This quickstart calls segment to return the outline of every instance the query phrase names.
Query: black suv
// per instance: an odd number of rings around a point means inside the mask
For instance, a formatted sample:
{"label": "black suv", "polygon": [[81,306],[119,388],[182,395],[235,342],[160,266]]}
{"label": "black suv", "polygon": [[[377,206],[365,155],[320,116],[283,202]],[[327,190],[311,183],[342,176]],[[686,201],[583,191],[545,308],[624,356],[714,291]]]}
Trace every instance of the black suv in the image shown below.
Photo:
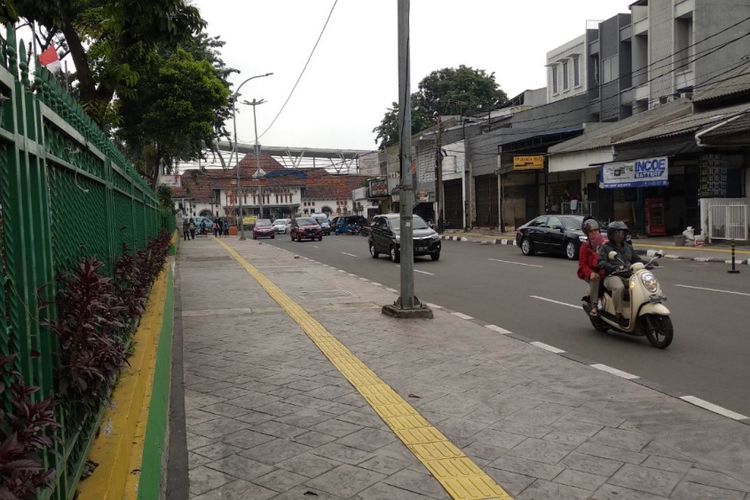
{"label": "black suv", "polygon": [[[381,253],[389,255],[391,260],[396,263],[400,261],[400,218],[399,214],[376,215],[372,220],[370,234],[368,238],[369,250],[372,258],[378,258]],[[435,262],[440,258],[441,242],[439,234],[427,225],[419,215],[412,215],[412,222],[414,250],[414,256],[429,255]]]}

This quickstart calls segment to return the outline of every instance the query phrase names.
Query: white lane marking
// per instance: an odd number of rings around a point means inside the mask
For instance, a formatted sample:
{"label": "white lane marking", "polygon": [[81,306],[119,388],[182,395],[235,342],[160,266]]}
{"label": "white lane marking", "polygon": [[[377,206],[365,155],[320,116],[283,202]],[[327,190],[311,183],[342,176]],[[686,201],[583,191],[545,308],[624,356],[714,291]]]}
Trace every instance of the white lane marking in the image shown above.
{"label": "white lane marking", "polygon": [[704,287],[693,286],[677,284],[675,286],[684,288],[702,290],[716,292],[732,294],[744,296],[750,296],[750,293],[740,292],[728,290],[708,288]]}
{"label": "white lane marking", "polygon": [[560,305],[569,307],[577,309],[581,309],[581,306],[576,305],[563,302],[548,298],[532,295],[529,297],[553,303]]}
{"label": "white lane marking", "polygon": [[748,418],[747,416],[740,414],[693,396],[687,395],[679,398],[692,404],[734,420],[743,420]]}
{"label": "white lane marking", "polygon": [[427,306],[431,308],[438,309],[443,309],[443,307],[439,305],[431,303],[426,303]]}
{"label": "white lane marking", "polygon": [[359,277],[360,280],[367,282],[370,280],[368,279],[363,277]]}
{"label": "white lane marking", "polygon": [[316,245],[312,245],[313,248],[320,248]]}
{"label": "white lane marking", "polygon": [[474,319],[473,317],[460,312],[455,312],[451,313],[455,316],[456,316],[461,319],[468,320]]}
{"label": "white lane marking", "polygon": [[489,325],[484,325],[485,327],[486,328],[494,331],[501,334],[506,334],[513,333],[508,330],[493,324],[487,324]]}
{"label": "white lane marking", "polygon": [[540,348],[556,354],[564,353],[565,351],[550,345],[537,341],[531,341],[530,344]]}
{"label": "white lane marking", "polygon": [[337,269],[337,271],[342,273],[346,273],[346,271],[341,269]]}
{"label": "white lane marking", "polygon": [[423,274],[431,276],[432,276],[436,275],[434,273],[418,270],[415,269],[414,272]]}
{"label": "white lane marking", "polygon": [[399,293],[396,289],[390,288],[386,288],[387,291],[394,293]]}
{"label": "white lane marking", "polygon": [[541,268],[545,267],[541,265],[530,264],[512,261],[491,258],[487,260],[498,262],[509,264],[517,265],[534,268]]}
{"label": "white lane marking", "polygon": [[637,379],[640,377],[624,371],[602,364],[592,364],[590,366],[599,370],[604,371],[609,373],[629,380]]}
{"label": "white lane marking", "polygon": [[340,252],[343,254],[349,256],[357,258],[356,257],[358,256],[350,253],[344,252]]}

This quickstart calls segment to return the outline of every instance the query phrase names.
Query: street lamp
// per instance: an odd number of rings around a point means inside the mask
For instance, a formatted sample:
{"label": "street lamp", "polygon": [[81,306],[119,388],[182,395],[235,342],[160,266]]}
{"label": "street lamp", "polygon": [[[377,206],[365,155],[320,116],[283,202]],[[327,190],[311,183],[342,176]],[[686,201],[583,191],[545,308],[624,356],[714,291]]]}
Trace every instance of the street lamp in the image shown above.
{"label": "street lamp", "polygon": [[[260,162],[260,145],[258,141],[256,111],[256,106],[260,105],[266,102],[264,99],[259,100],[253,99],[252,102],[246,100],[242,103],[253,107],[253,116],[255,139],[254,149],[256,161],[256,171],[253,175],[254,178],[260,180],[265,176],[265,172],[261,169]],[[262,184],[259,185],[260,195],[260,201],[259,205],[260,211],[260,218],[263,218],[262,189]]]}
{"label": "street lamp", "polygon": [[[241,195],[240,174],[237,145],[236,109],[236,101],[239,96],[239,92],[246,83],[254,79],[274,75],[270,72],[265,74],[257,75],[248,78],[241,83],[236,90],[230,97],[232,101],[233,111],[234,148],[233,153],[235,157],[236,179],[236,189],[238,206],[237,211],[240,229],[240,240],[245,240],[244,226],[242,214],[243,214],[243,208]],[[256,131],[256,144],[257,142],[257,129]]]}

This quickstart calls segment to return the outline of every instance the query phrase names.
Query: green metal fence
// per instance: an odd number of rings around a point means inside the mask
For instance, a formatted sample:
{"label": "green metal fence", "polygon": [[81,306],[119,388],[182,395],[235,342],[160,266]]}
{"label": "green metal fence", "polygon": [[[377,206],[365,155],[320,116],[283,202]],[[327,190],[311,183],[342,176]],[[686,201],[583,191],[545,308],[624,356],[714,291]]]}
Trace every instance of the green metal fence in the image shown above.
{"label": "green metal fence", "polygon": [[[133,251],[141,250],[162,228],[174,229],[174,219],[161,211],[157,196],[71,96],[61,88],[48,71],[39,68],[30,82],[23,43],[17,51],[14,27],[6,26],[7,37],[0,53],[0,269],[3,275],[0,284],[0,355],[17,354],[18,368],[28,383],[41,387],[40,398],[51,394],[55,386],[56,340],[40,325],[55,315],[54,308],[42,306],[52,301],[55,293],[54,282],[57,273],[72,268],[85,258],[94,257],[103,262],[107,271],[111,271],[125,244]],[[68,499],[73,497],[99,417],[79,410],[57,410],[60,424],[57,449],[45,458],[56,470],[57,476],[51,498]]]}

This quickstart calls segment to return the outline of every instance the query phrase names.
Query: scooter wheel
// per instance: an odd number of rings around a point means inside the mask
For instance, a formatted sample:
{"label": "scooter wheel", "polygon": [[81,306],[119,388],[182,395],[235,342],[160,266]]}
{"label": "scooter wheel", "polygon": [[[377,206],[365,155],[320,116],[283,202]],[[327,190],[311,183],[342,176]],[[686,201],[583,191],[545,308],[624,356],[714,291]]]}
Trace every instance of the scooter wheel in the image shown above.
{"label": "scooter wheel", "polygon": [[673,339],[673,325],[669,316],[655,315],[647,315],[643,317],[645,330],[647,339],[652,346],[663,349],[669,346]]}
{"label": "scooter wheel", "polygon": [[609,330],[609,326],[602,319],[598,317],[593,317],[589,315],[589,318],[593,327],[598,331],[601,332],[606,332]]}

